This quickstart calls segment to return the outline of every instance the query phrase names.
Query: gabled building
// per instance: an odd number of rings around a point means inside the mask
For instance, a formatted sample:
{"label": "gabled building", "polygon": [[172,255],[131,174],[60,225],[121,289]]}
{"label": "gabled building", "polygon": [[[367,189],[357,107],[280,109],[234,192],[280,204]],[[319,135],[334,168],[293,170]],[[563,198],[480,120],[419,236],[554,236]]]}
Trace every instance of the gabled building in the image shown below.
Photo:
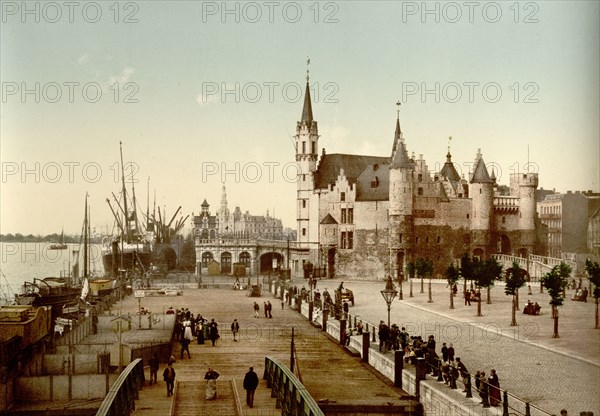
{"label": "gabled building", "polygon": [[538,183],[538,173],[515,173],[510,175],[510,185],[498,192],[494,170],[490,173],[485,165],[481,151],[477,150],[473,171],[467,180],[457,173],[449,147],[446,156],[446,161],[439,172],[431,172],[423,157],[409,156],[398,113],[390,154],[381,156],[344,154],[327,154],[324,148],[318,155],[319,139],[318,124],[313,115],[308,76],[302,115],[296,126],[296,160],[299,167],[297,181],[297,245],[310,247],[306,255],[298,255],[293,261],[293,272],[298,272],[306,262],[327,267],[330,277],[337,276],[368,279],[405,274],[407,263],[421,257],[433,259],[436,273],[442,274],[451,262],[466,252],[485,259],[496,252],[526,257],[529,253],[543,254],[536,211],[535,194]]}

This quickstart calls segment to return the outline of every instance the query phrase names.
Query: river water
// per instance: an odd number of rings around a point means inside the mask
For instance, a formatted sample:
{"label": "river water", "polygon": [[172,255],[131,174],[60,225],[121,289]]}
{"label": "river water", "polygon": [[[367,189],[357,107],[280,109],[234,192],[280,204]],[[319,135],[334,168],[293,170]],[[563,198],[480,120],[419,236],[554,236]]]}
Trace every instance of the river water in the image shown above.
{"label": "river water", "polygon": [[[27,243],[5,242],[0,244],[0,299],[13,298],[15,293],[20,293],[24,282],[33,282],[34,278],[55,277],[69,277],[74,264],[79,263],[79,275],[83,275],[83,245],[75,244],[68,244],[68,248],[64,250],[49,250],[51,243]],[[95,275],[103,275],[103,270],[100,245],[92,244],[89,251],[90,263],[90,270]],[[78,279],[74,278],[74,282],[78,283]]]}

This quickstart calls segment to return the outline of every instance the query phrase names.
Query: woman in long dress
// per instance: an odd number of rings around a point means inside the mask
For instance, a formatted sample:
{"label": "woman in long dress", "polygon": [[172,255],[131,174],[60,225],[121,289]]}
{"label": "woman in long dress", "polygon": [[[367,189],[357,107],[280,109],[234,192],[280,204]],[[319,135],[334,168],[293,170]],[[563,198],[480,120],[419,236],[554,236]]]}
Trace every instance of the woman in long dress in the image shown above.
{"label": "woman in long dress", "polygon": [[490,375],[488,379],[489,389],[489,399],[490,405],[494,406],[498,406],[501,402],[501,394],[499,380],[495,369],[492,369]]}
{"label": "woman in long dress", "polygon": [[216,393],[217,395],[216,386],[216,380],[219,376],[219,373],[215,371],[209,367],[205,375],[206,384],[205,391],[205,396],[206,400],[212,400],[216,399]]}

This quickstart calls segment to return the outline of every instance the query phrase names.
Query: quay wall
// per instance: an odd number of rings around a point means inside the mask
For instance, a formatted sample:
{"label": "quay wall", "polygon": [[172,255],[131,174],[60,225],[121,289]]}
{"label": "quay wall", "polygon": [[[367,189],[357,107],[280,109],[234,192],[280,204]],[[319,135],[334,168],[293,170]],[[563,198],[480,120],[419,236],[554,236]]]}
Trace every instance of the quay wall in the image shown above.
{"label": "quay wall", "polygon": [[[420,402],[423,406],[426,415],[446,416],[479,415],[501,415],[500,408],[484,408],[478,404],[478,398],[457,400],[445,393],[449,389],[445,384],[441,386],[434,379],[421,380],[419,384],[420,394]],[[368,364],[389,380],[394,382],[395,364],[393,356],[389,357],[379,352],[377,343],[371,341],[371,346],[368,353]],[[402,389],[412,396],[417,396],[417,384],[415,368],[409,367],[402,370]],[[333,339],[340,341],[340,322],[330,314],[327,321],[326,331]],[[360,352],[364,360],[362,336],[351,336],[349,346]],[[318,324],[323,324],[322,311],[315,308],[313,312],[313,321]],[[308,318],[309,312],[308,302],[302,302],[299,313]],[[294,301],[294,306],[298,309]]]}
{"label": "quay wall", "polygon": [[15,380],[14,399],[18,401],[32,401],[32,397],[37,401],[53,401],[103,399],[108,392],[110,387],[116,380],[119,375],[111,374],[93,374],[91,375],[55,375],[35,377],[20,377]]}

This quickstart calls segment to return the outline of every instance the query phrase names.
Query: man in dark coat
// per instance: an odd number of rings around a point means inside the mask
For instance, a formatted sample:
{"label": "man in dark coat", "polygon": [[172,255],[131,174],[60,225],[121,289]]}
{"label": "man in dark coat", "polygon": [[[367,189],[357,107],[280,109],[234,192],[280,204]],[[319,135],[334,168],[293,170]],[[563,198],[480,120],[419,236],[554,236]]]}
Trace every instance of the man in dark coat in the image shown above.
{"label": "man in dark coat", "polygon": [[250,367],[248,372],[246,374],[243,383],[243,387],[246,391],[246,401],[247,405],[251,408],[253,407],[253,403],[255,391],[258,385],[259,381],[257,374],[253,371],[253,367]]}
{"label": "man in dark coat", "polygon": [[163,378],[166,383],[167,391],[167,395],[168,397],[172,395],[173,393],[174,386],[174,382],[176,374],[171,362],[169,360],[168,367],[164,370],[163,374]]}
{"label": "man in dark coat", "polygon": [[149,361],[150,373],[150,385],[158,383],[157,382],[157,374],[159,367],[159,360],[157,354],[155,353],[152,358],[151,357]]}

